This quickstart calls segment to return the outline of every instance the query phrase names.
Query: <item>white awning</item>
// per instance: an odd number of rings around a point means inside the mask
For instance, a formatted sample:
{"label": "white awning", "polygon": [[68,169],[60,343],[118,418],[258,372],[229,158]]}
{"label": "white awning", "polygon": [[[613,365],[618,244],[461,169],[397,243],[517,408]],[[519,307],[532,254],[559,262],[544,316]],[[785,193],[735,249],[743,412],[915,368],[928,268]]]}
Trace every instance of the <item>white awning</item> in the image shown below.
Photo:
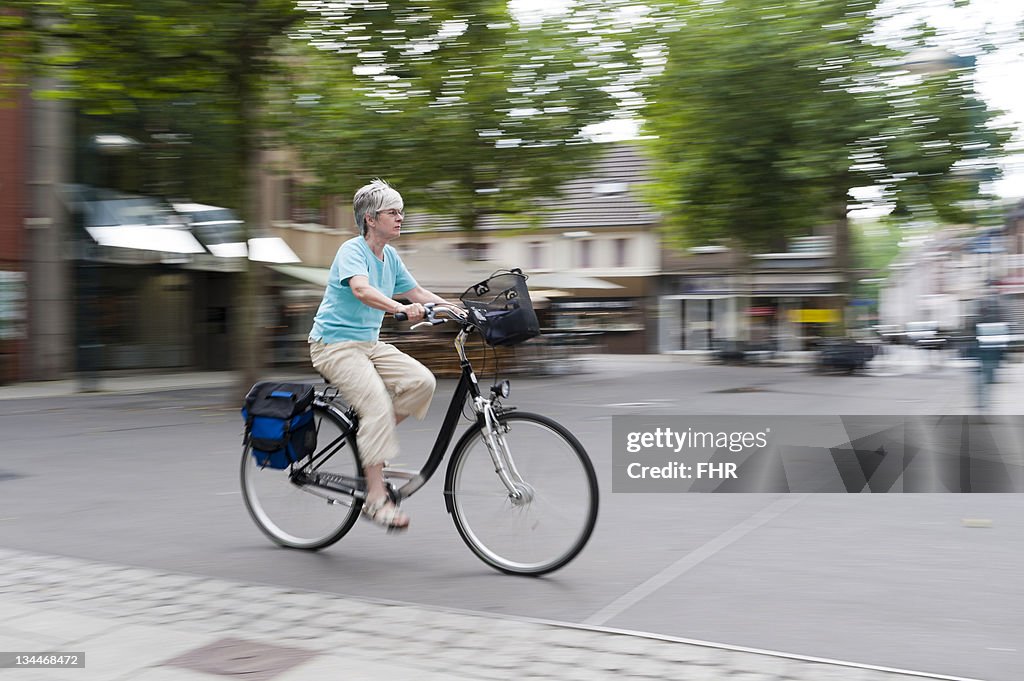
{"label": "white awning", "polygon": [[528,274],[528,283],[530,287],[538,286],[559,289],[615,289],[624,288],[617,284],[598,278],[563,272],[549,272],[551,273]]}
{"label": "white awning", "polygon": [[244,240],[244,224],[232,210],[224,207],[195,203],[175,203],[171,206],[179,214],[185,217],[196,235],[206,248],[215,256],[221,258],[248,258],[253,261],[272,263],[294,263],[302,261],[281,237],[257,237]]}
{"label": "white awning", "polygon": [[259,262],[276,263],[296,263],[302,261],[281,237],[261,237],[248,239],[248,255],[250,260]]}
{"label": "white awning", "polygon": [[329,276],[330,269],[284,264],[270,265],[271,269],[283,274],[321,287],[326,288]]}
{"label": "white awning", "polygon": [[245,242],[233,242],[231,243],[208,244],[207,247],[214,256],[221,258],[245,258],[248,254],[248,249]]}
{"label": "white awning", "polygon": [[86,226],[86,230],[99,245],[120,248],[187,254],[204,253],[205,249],[188,230],[175,228],[146,225],[114,225],[112,226]]}
{"label": "white awning", "polygon": [[539,290],[530,289],[530,297],[535,300],[539,298],[549,299],[559,297],[569,297],[573,295],[569,292],[557,289],[537,289]]}

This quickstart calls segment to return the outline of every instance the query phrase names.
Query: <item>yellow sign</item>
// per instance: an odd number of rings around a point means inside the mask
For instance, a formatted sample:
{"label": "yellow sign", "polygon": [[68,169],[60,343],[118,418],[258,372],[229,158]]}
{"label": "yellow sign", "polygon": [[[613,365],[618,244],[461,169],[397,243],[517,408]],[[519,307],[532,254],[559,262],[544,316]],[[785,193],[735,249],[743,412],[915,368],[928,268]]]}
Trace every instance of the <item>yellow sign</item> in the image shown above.
{"label": "yellow sign", "polygon": [[789,320],[794,323],[818,323],[822,324],[837,323],[841,320],[839,311],[830,309],[798,309],[789,311]]}

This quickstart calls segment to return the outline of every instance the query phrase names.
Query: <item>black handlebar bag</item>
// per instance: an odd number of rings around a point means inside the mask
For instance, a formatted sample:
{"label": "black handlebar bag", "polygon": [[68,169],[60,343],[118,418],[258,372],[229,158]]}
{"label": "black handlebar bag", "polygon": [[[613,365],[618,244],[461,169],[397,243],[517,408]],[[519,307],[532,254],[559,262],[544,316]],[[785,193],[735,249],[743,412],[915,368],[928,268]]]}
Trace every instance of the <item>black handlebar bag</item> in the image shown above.
{"label": "black handlebar bag", "polygon": [[480,331],[486,343],[493,346],[513,346],[540,335],[539,323],[531,301],[526,283],[527,277],[518,269],[497,272],[486,280],[468,288],[460,297],[467,310],[470,319]]}
{"label": "black handlebar bag", "polygon": [[312,404],[314,397],[314,385],[293,383],[261,382],[254,385],[245,399],[245,405],[241,411],[245,424],[244,444],[251,447],[251,452],[261,467],[282,469],[312,454],[316,448],[316,434],[313,418]]}

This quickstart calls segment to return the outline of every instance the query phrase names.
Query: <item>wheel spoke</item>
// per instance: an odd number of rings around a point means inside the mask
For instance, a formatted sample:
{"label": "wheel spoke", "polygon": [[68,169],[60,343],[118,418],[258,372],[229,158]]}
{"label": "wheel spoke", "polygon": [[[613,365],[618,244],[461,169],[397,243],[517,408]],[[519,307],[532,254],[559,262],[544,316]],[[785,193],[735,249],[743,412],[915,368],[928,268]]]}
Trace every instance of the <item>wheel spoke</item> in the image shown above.
{"label": "wheel spoke", "polygon": [[583,548],[591,533],[596,519],[597,505],[596,478],[588,458],[579,443],[563,428],[546,418],[524,413],[515,413],[502,417],[509,430],[496,434],[506,439],[511,459],[529,499],[520,503],[513,500],[495,472],[490,453],[480,430],[462,442],[453,457],[449,479],[453,501],[453,517],[460,534],[473,551],[486,562],[505,572],[524,574],[542,574],[562,567]]}

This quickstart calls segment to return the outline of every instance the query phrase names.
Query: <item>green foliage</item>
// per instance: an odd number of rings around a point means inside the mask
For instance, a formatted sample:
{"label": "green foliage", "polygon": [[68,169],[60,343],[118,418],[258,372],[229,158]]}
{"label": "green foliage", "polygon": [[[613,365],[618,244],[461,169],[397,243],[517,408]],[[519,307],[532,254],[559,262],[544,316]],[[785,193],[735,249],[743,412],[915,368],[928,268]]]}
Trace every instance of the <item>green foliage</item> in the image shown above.
{"label": "green foliage", "polygon": [[896,258],[900,250],[900,242],[904,238],[904,234],[898,222],[891,220],[880,220],[851,222],[852,242],[856,255],[855,260],[863,271],[872,277],[878,277]]}
{"label": "green foliage", "polygon": [[[0,47],[10,56],[5,66],[6,86],[26,84],[33,76],[56,76],[54,80],[36,81],[34,95],[73,101],[84,131],[119,132],[133,136],[145,145],[139,162],[144,172],[185,175],[181,180],[164,182],[160,188],[190,193],[196,199],[230,205],[247,213],[244,172],[255,142],[253,118],[267,74],[275,68],[273,41],[305,15],[289,0],[215,0],[199,3],[182,0],[51,0],[43,3],[18,1],[8,4],[15,12],[0,27]],[[163,170],[154,167],[156,157],[177,157],[179,167]],[[191,143],[177,146],[161,141],[171,138]]]}
{"label": "green foliage", "polygon": [[472,229],[483,215],[518,213],[529,210],[538,198],[553,196],[561,184],[577,174],[599,151],[580,134],[583,127],[625,112],[619,102],[639,101],[631,88],[637,72],[627,35],[616,21],[616,4],[579,2],[570,14],[522,26],[503,3],[490,0],[441,0],[429,3],[390,2],[379,11],[355,15],[341,3],[324,3],[322,19],[301,30],[287,52],[291,71],[280,83],[271,102],[273,126],[288,144],[299,150],[303,162],[321,182],[324,193],[347,194],[376,175],[394,181],[415,209],[456,217],[462,229]]}
{"label": "green foliage", "polygon": [[879,15],[876,0],[781,0],[769,4],[732,0],[705,2],[679,0],[662,6],[662,23],[674,29],[663,36],[670,56],[646,112],[658,180],[650,196],[666,215],[669,228],[691,244],[727,237],[751,249],[774,247],[790,236],[808,233],[816,227],[845,221],[851,187],[878,185],[885,199],[909,214],[927,213],[945,219],[969,219],[968,201],[979,196],[978,185],[1007,140],[1006,132],[990,128],[991,113],[979,102],[965,71],[911,78],[896,72],[901,55],[870,41]]}
{"label": "green foliage", "polygon": [[884,164],[889,174],[875,179],[885,189],[885,196],[895,204],[895,214],[899,216],[927,216],[946,223],[973,223],[981,219],[976,205],[982,197],[980,183],[998,176],[998,160],[1010,138],[1009,131],[992,123],[998,112],[989,110],[976,93],[973,83],[973,68],[960,68],[947,72],[928,75],[902,92],[900,98],[894,100],[887,133],[890,140],[885,149]]}
{"label": "green foliage", "polygon": [[2,31],[3,45],[21,44],[32,48],[19,50],[13,55],[36,73],[59,73],[62,84],[50,94],[75,100],[91,114],[137,113],[147,103],[191,99],[218,110],[229,119],[236,115],[239,89],[257,87],[257,79],[272,67],[270,42],[304,15],[288,0],[215,0],[199,3],[182,0],[52,0],[40,3],[17,0],[6,5],[21,15]]}
{"label": "green foliage", "polygon": [[[74,100],[81,111],[110,123],[118,121],[146,143],[172,132],[194,142],[180,154],[188,165],[188,192],[215,203],[230,192],[235,205],[244,204],[244,170],[257,143],[282,141],[295,147],[325,193],[346,194],[375,175],[392,179],[418,208],[455,217],[469,229],[485,214],[526,212],[576,174],[598,151],[580,132],[588,125],[632,112],[650,95],[645,110],[657,179],[649,197],[662,209],[671,232],[692,243],[727,237],[752,248],[775,248],[787,238],[844,218],[850,187],[875,184],[900,215],[969,221],[981,179],[990,179],[1007,138],[973,90],[970,68],[912,78],[895,76],[900,55],[870,42],[878,15],[878,0],[783,0],[759,4],[743,0],[663,0],[653,18],[627,0],[578,0],[567,12],[536,21],[517,18],[499,0],[395,0],[391,2],[258,0],[108,0],[12,0],[0,16],[0,69],[6,86],[25,82],[31,73],[60,73],[61,81],[49,94]],[[934,31],[922,24],[909,41],[926,42]],[[277,139],[256,136],[259,128],[276,130]],[[651,69],[663,69],[648,93]]]}

